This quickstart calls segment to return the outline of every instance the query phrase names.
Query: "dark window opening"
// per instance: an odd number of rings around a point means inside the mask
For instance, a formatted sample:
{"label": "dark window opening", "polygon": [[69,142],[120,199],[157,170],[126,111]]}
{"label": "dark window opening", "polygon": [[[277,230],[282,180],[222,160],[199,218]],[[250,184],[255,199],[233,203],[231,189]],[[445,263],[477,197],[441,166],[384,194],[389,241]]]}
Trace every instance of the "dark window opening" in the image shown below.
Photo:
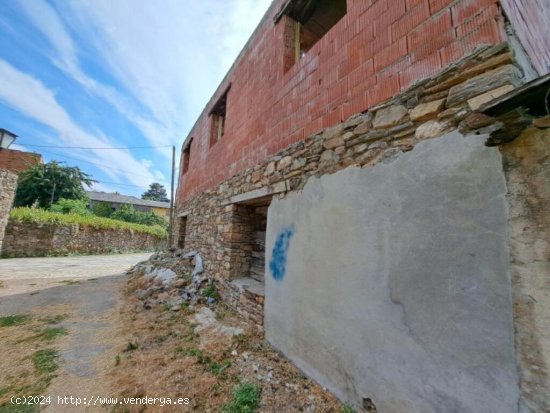
{"label": "dark window opening", "polygon": [[185,245],[185,241],[187,222],[187,217],[180,217],[179,222],[178,236],[178,240],[177,244],[178,248],[183,249]]}
{"label": "dark window opening", "polygon": [[212,120],[211,129],[211,133],[210,146],[212,146],[223,138],[225,133],[226,119],[226,109],[227,103],[228,89],[220,98],[213,108],[210,113]]}
{"label": "dark window opening", "polygon": [[286,48],[289,53],[285,53],[285,69],[288,69],[288,59],[291,58],[296,62],[308,51],[339,21],[344,17],[347,12],[347,5],[346,0],[290,0],[285,5],[276,18],[277,22],[284,14],[290,18],[285,23],[285,44]]}
{"label": "dark window opening", "polygon": [[183,152],[182,169],[181,175],[182,173],[182,175],[186,173],[188,171],[189,167],[191,151],[191,147],[193,140],[193,138],[191,138],[188,144],[185,148]]}

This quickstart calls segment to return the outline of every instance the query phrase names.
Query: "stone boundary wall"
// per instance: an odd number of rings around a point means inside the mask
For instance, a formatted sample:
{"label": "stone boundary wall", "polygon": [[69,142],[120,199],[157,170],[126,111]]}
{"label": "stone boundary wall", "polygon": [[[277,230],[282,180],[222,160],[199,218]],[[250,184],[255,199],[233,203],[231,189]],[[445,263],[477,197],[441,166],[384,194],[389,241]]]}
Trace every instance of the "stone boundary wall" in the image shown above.
{"label": "stone boundary wall", "polygon": [[8,222],[10,212],[13,202],[17,186],[17,175],[7,170],[0,170],[0,252],[2,251],[2,247],[5,229]]}
{"label": "stone boundary wall", "polygon": [[65,225],[37,223],[10,219],[7,226],[4,241],[3,257],[30,257],[54,255],[65,255],[73,253],[86,254],[104,254],[116,252],[131,252],[163,249],[166,245],[166,241],[150,234],[118,229],[100,229],[89,226],[81,226],[77,224]]}
{"label": "stone boundary wall", "polygon": [[186,216],[185,250],[198,250],[203,255],[206,270],[220,281],[220,291],[224,299],[244,316],[259,325],[263,323],[263,297],[248,297],[227,281],[244,276],[238,272],[247,256],[242,227],[235,218],[238,213],[237,202],[244,197],[267,195],[282,196],[285,192],[300,190],[311,176],[330,174],[350,166],[369,167],[414,149],[418,142],[439,136],[456,129],[464,133],[492,124],[495,120],[475,111],[481,105],[509,91],[520,84],[523,76],[507,44],[483,47],[435,76],[418,82],[406,91],[390,100],[367,111],[353,116],[345,122],[289,146],[275,155],[268,157],[255,166],[242,171],[223,183],[177,206],[176,216]]}

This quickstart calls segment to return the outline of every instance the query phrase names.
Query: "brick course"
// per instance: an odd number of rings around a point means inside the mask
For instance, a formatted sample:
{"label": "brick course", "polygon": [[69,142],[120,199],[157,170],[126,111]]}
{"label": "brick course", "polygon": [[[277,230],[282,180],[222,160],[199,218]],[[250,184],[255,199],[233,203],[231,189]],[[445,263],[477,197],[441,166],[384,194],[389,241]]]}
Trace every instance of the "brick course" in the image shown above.
{"label": "brick course", "polygon": [[2,149],[0,152],[0,169],[8,170],[17,173],[25,170],[37,164],[42,162],[42,156],[38,154],[19,151],[17,150],[6,149]]}

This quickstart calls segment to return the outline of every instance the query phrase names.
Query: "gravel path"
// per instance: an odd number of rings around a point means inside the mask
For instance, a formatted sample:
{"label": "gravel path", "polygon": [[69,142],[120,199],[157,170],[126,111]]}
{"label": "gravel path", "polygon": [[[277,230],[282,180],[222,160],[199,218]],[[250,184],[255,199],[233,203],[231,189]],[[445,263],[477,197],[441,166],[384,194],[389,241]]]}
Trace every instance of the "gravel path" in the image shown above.
{"label": "gravel path", "polygon": [[[48,390],[53,402],[44,412],[71,412],[88,410],[83,406],[77,407],[73,405],[62,406],[57,403],[59,397],[70,396],[89,399],[93,396],[108,397],[112,394],[108,373],[115,363],[117,352],[125,346],[120,335],[119,313],[117,308],[126,277],[124,271],[138,262],[147,259],[150,254],[129,254],[123,255],[48,258],[12,259],[0,260],[0,280],[4,286],[0,290],[0,316],[15,314],[31,314],[39,316],[50,311],[54,308],[63,308],[67,318],[61,323],[70,333],[57,343],[61,356],[61,367],[58,371],[58,377],[53,380]],[[96,411],[105,409],[97,407],[89,410]]]}

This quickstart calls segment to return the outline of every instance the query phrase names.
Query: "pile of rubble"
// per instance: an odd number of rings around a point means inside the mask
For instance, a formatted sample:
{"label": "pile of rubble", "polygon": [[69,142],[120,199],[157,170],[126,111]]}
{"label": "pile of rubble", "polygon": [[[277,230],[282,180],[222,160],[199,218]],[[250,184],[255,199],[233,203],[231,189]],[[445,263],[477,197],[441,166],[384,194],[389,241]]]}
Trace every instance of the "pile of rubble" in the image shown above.
{"label": "pile of rubble", "polygon": [[129,270],[128,274],[133,275],[137,285],[135,296],[142,302],[145,309],[149,309],[160,305],[169,306],[172,311],[178,311],[183,307],[191,307],[201,303],[213,304],[217,301],[211,278],[204,273],[202,256],[197,251],[185,252],[181,250],[158,252],[145,261],[139,263]]}

